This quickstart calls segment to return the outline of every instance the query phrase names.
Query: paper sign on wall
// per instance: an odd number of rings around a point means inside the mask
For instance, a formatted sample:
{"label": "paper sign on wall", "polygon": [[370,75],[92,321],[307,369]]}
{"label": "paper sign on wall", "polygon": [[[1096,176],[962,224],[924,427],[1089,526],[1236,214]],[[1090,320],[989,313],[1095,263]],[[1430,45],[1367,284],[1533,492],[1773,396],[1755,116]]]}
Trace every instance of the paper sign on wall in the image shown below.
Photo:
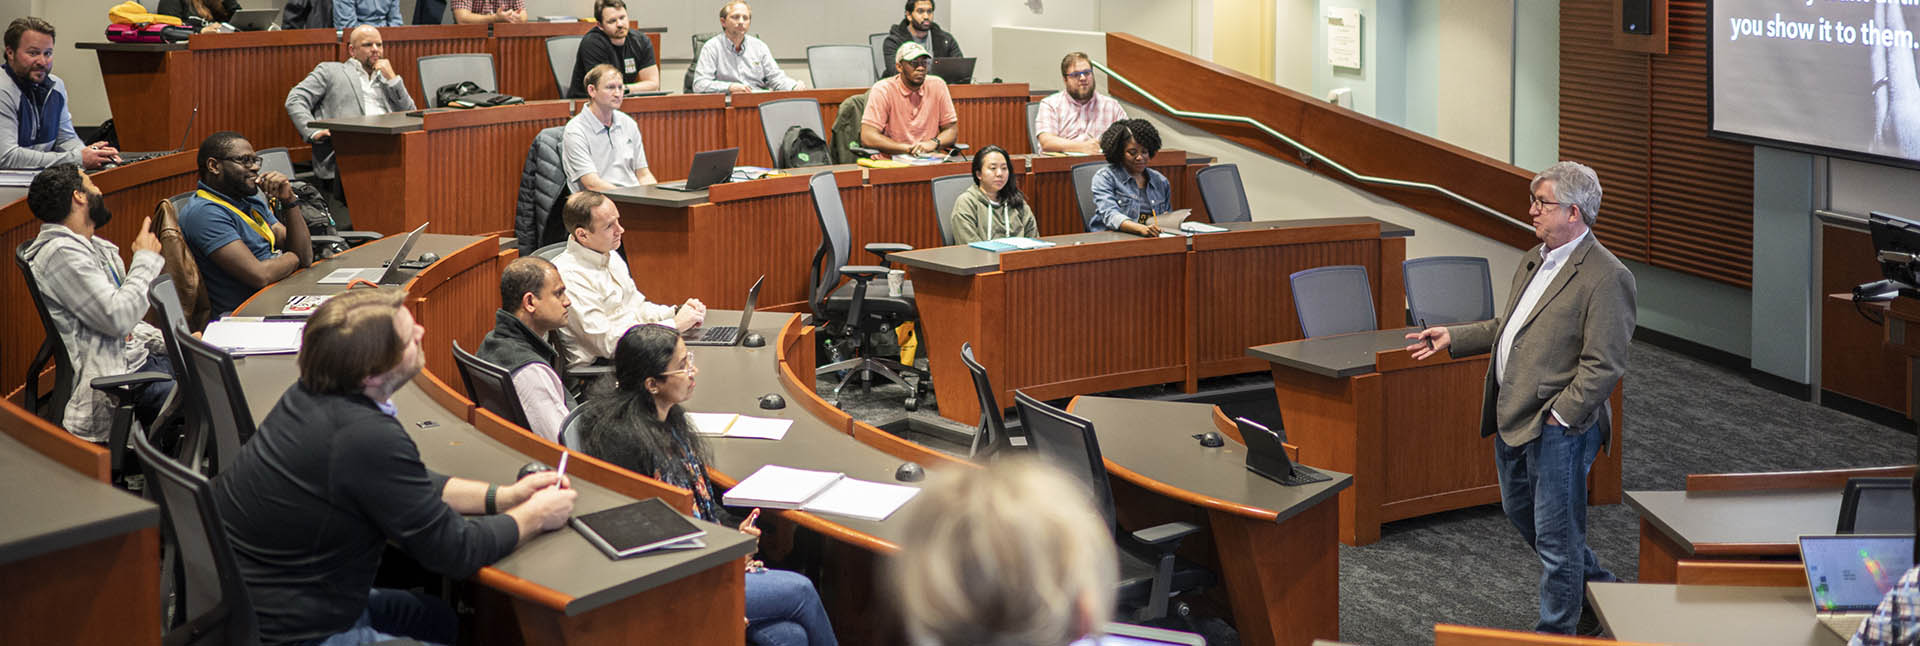
{"label": "paper sign on wall", "polygon": [[1361,11],[1357,8],[1345,8],[1331,7],[1326,10],[1327,36],[1327,58],[1330,65],[1337,68],[1360,69],[1362,65],[1361,60]]}

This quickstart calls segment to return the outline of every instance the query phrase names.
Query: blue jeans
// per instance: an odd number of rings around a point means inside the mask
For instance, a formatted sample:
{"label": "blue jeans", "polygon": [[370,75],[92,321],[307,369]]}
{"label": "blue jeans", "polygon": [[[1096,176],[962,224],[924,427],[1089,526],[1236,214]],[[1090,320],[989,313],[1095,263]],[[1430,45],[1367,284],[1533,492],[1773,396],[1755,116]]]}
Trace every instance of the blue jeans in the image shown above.
{"label": "blue jeans", "polygon": [[748,642],[760,646],[837,646],[837,640],[821,600],[811,581],[803,575],[782,569],[747,573],[745,579],[746,634]]}
{"label": "blue jeans", "polygon": [[375,588],[370,591],[367,609],[352,627],[318,642],[315,646],[356,646],[376,643],[403,637],[430,644],[452,644],[458,637],[458,619],[453,609],[443,601],[436,598],[396,589]]}
{"label": "blue jeans", "polygon": [[[150,431],[155,419],[164,407],[167,398],[174,388],[175,381],[161,381],[146,384],[136,396],[134,406],[136,418]],[[152,371],[174,376],[177,380],[178,376],[164,352],[150,352],[148,358],[135,372]]]}
{"label": "blue jeans", "polygon": [[1586,581],[1610,582],[1618,579],[1601,565],[1587,543],[1586,478],[1608,430],[1596,425],[1577,435],[1569,435],[1565,427],[1548,423],[1543,428],[1539,438],[1515,448],[1498,439],[1495,443],[1496,461],[1504,512],[1542,562],[1543,569],[1539,585],[1539,618],[1535,631],[1572,635],[1581,614]]}

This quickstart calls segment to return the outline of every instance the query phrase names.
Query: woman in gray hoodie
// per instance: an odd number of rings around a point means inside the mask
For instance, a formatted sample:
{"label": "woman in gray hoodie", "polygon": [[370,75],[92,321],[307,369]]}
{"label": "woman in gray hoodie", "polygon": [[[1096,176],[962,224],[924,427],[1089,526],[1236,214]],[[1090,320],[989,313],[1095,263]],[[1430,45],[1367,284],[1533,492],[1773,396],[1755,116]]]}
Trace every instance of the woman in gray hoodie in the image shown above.
{"label": "woman in gray hoodie", "polygon": [[996,145],[990,145],[976,155],[971,165],[975,184],[958,198],[950,216],[955,244],[962,244],[1007,237],[1037,237],[1039,233],[1034,215],[1018,187],[1012,171],[1008,152]]}

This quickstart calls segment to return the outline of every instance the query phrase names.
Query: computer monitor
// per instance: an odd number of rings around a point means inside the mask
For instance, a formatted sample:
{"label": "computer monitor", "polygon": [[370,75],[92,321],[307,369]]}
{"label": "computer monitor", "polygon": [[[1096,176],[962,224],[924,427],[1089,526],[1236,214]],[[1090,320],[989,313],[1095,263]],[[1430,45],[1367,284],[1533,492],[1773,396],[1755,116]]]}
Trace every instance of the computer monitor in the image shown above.
{"label": "computer monitor", "polygon": [[1870,234],[1882,272],[1883,277],[1896,283],[1901,295],[1911,297],[1920,297],[1920,292],[1915,292],[1915,287],[1920,285],[1920,278],[1915,275],[1920,272],[1920,223],[1877,211],[1870,213],[1868,221]]}

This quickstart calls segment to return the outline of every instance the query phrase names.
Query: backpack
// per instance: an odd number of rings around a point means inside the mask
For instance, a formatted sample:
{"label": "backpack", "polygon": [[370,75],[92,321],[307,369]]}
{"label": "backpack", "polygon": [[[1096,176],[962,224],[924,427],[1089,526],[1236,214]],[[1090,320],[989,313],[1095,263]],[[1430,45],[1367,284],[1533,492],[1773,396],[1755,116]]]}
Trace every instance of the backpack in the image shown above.
{"label": "backpack", "polygon": [[794,168],[827,165],[832,163],[827,142],[811,128],[799,125],[794,125],[789,127],[781,139],[779,161],[780,168]]}
{"label": "backpack", "polygon": [[488,92],[470,80],[443,85],[435,91],[434,107],[471,108],[525,103],[523,98],[510,95]]}

